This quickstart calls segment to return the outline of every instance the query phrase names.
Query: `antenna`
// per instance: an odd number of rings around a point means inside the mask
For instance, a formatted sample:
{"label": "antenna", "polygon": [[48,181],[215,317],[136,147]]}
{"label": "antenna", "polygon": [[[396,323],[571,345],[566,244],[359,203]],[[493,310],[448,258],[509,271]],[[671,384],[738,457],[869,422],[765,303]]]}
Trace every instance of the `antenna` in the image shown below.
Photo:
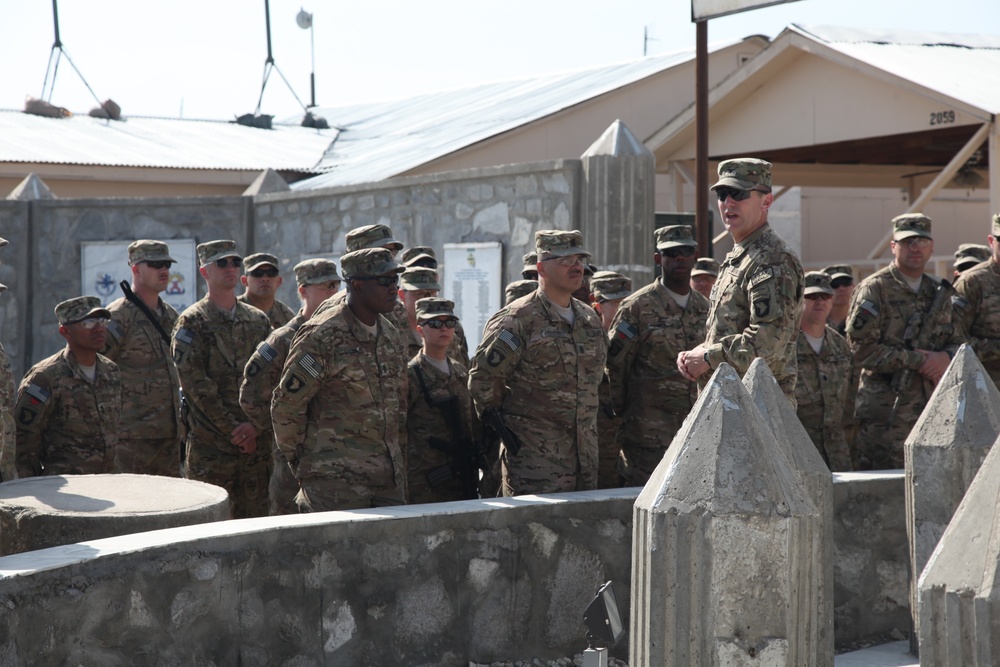
{"label": "antenna", "polygon": [[[54,28],[54,41],[51,49],[40,99],[46,102],[50,102],[53,93],[59,65],[61,59],[64,55],[67,61],[80,78],[89,92],[93,96],[99,107],[104,108],[104,104],[98,98],[80,71],[73,62],[68,53],[64,48],[60,36],[57,0],[52,0]],[[49,73],[53,74],[50,80]]]}
{"label": "antenna", "polygon": [[295,99],[302,108],[304,112],[308,113],[308,109],[297,96],[294,89],[276,64],[273,55],[271,41],[271,30],[269,4],[269,0],[264,0],[265,8],[266,35],[267,45],[267,57],[265,61],[262,84],[256,109],[253,114],[246,114],[237,118],[236,123],[264,129],[270,129],[272,116],[265,115],[261,117],[260,112],[263,96],[272,70],[277,71],[282,80],[283,80]]}
{"label": "antenna", "polygon": [[648,26],[644,26],[643,47],[643,57],[647,56],[648,50],[648,43],[651,41],[661,41],[657,39],[650,37],[649,34]]}

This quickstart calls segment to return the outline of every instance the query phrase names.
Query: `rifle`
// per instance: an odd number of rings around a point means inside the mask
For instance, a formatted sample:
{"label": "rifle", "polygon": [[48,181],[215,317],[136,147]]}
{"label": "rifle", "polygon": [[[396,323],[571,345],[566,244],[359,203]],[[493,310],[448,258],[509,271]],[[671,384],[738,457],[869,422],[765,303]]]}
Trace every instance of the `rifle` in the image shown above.
{"label": "rifle", "polygon": [[491,430],[497,437],[501,439],[511,456],[516,456],[522,447],[521,441],[505,423],[501,412],[496,408],[489,408],[484,410],[481,416],[481,420],[485,426]]}
{"label": "rifle", "polygon": [[[950,298],[952,290],[951,284],[943,278],[938,285],[933,301],[926,312],[922,313],[918,312],[911,316],[904,334],[904,344],[910,350],[931,348],[932,335],[937,333],[931,325],[942,306],[946,301],[950,303]],[[913,369],[906,368],[896,371],[892,378],[891,387],[896,396],[888,420],[887,427],[891,428],[903,393],[912,380]]]}

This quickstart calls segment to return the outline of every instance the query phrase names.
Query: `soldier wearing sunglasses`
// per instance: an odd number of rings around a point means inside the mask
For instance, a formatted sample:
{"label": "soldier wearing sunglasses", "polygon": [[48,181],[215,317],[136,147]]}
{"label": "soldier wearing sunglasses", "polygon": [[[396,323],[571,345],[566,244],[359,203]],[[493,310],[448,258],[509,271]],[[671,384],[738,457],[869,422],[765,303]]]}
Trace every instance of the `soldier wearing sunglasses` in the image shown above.
{"label": "soldier wearing sunglasses", "polygon": [[287,305],[276,298],[276,293],[282,282],[282,278],[279,274],[279,263],[276,257],[268,253],[255,253],[245,258],[243,263],[244,274],[240,279],[245,291],[238,300],[253,306],[267,315],[274,330],[286,324],[295,316],[295,312]]}
{"label": "soldier wearing sunglasses", "polygon": [[229,491],[234,519],[267,515],[270,453],[268,447],[257,447],[257,432],[239,404],[239,392],[245,366],[257,346],[271,331],[270,321],[263,312],[238,300],[235,292],[243,262],[232,240],[217,240],[196,246],[201,273],[207,284],[207,295],[181,313],[173,331],[171,349],[186,400],[188,433],[185,465],[187,477],[222,487]]}
{"label": "soldier wearing sunglasses", "polygon": [[117,464],[120,472],[166,476],[181,476],[180,452],[183,433],[180,418],[180,381],[171,354],[169,340],[165,340],[161,331],[169,336],[178,317],[177,311],[159,297],[169,283],[171,266],[175,263],[165,243],[152,240],[139,240],[128,245],[128,262],[132,272],[131,291],[146,307],[145,311],[134,301],[124,296],[109,304],[110,319],[103,354],[118,364],[127,391],[123,398],[121,426],[117,448]]}
{"label": "soldier wearing sunglasses", "polygon": [[33,366],[24,377],[19,387],[15,415],[17,424],[16,445],[16,465],[19,477],[47,475],[117,473],[114,460],[119,430],[122,396],[122,380],[117,364],[98,353],[104,346],[110,314],[97,297],[82,296],[59,303],[55,308],[60,334],[68,343],[63,350]]}
{"label": "soldier wearing sunglasses", "polygon": [[828,321],[829,326],[846,338],[846,322],[849,312],[850,304],[854,289],[854,280],[852,267],[848,265],[832,265],[822,269],[830,278],[830,284],[834,292],[831,309]]}
{"label": "soldier wearing sunglasses", "polygon": [[300,512],[367,508],[406,503],[405,422],[405,344],[387,316],[398,302],[396,291],[401,267],[387,249],[367,248],[342,255],[341,266],[347,288],[347,297],[317,313],[301,327],[293,340],[271,403],[271,419],[277,444],[300,485],[296,501]]}
{"label": "soldier wearing sunglasses", "polygon": [[795,253],[771,228],[768,222],[768,211],[773,201],[771,190],[771,163],[755,158],[739,158],[721,162],[718,166],[719,181],[711,187],[717,196],[720,215],[735,244],[721,265],[719,279],[713,287],[704,343],[680,354],[677,359],[678,368],[685,377],[704,386],[713,371],[723,362],[730,364],[739,374],[745,374],[754,358],[763,358],[790,402],[795,405],[796,359],[796,336],[803,298],[803,270]]}

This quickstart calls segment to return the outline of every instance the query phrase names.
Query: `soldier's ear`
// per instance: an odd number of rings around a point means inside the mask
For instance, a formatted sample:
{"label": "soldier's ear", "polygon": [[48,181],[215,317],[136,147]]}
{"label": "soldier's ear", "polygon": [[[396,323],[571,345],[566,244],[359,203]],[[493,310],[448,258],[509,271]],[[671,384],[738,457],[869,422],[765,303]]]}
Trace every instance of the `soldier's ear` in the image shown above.
{"label": "soldier's ear", "polygon": [[60,325],[58,329],[61,336],[69,342],[69,328],[65,325]]}
{"label": "soldier's ear", "polygon": [[654,253],[654,261],[657,266],[661,266],[662,257],[658,250],[657,252]]}

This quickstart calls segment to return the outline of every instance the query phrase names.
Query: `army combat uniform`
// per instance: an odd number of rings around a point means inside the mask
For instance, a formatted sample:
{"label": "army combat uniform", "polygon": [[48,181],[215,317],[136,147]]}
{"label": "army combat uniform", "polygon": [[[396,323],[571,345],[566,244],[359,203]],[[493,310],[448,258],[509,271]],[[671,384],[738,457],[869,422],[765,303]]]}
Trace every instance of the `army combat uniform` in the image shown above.
{"label": "army combat uniform", "polygon": [[16,464],[19,477],[73,474],[92,474],[116,472],[114,461],[121,414],[122,380],[117,366],[107,358],[97,354],[95,381],[90,382],[67,347],[33,366],[24,377],[19,387],[15,415],[17,423],[17,443]]}
{"label": "army combat uniform", "polygon": [[[859,284],[852,298],[847,329],[856,365],[862,367],[854,417],[859,429],[855,440],[859,469],[891,469],[904,467],[903,443],[933,392],[933,384],[917,372],[925,360],[924,354],[911,348],[911,342],[926,325],[932,328],[925,350],[945,351],[952,357],[962,342],[961,335],[952,322],[951,288],[947,283],[925,274],[916,293],[910,287],[894,264],[871,275]],[[924,321],[939,289],[946,290],[949,296],[928,322]],[[893,415],[898,392],[893,387],[894,375],[910,370],[904,386],[899,387],[898,405]]]}
{"label": "army combat uniform", "polygon": [[234,518],[267,515],[267,498],[270,452],[266,445],[251,454],[242,454],[231,441],[231,432],[241,423],[248,421],[239,403],[239,391],[245,367],[257,344],[268,336],[272,328],[265,314],[253,307],[237,300],[234,315],[219,308],[206,296],[180,314],[173,333],[172,352],[188,407],[188,426],[186,467],[187,477],[226,488],[232,500]]}
{"label": "army combat uniform", "polygon": [[852,458],[845,435],[845,427],[853,418],[853,400],[851,396],[857,388],[853,366],[853,356],[848,341],[830,326],[826,326],[819,354],[814,351],[804,333],[800,331],[797,338],[797,380],[795,390],[797,402],[797,416],[831,471],[852,471]]}
{"label": "army combat uniform", "polygon": [[[296,314],[294,310],[276,298],[273,304],[269,311],[265,313],[273,330],[286,325]],[[248,294],[244,293],[238,297],[239,301],[247,305],[253,306],[250,300]]]}
{"label": "army combat uniform", "polygon": [[[969,344],[995,384],[1000,388],[1000,267],[994,258],[977,265],[961,274],[954,287],[956,294],[952,301],[956,321]],[[1000,230],[994,222],[994,236],[1000,237]]]}
{"label": "army combat uniform", "polygon": [[624,418],[617,434],[622,449],[622,471],[627,486],[641,486],[648,480],[697,398],[697,385],[681,376],[675,360],[681,351],[692,349],[704,340],[706,322],[710,304],[706,298],[694,290],[690,291],[687,307],[683,308],[670,296],[660,279],[640,289],[622,302],[612,326],[607,366],[615,412]]}

